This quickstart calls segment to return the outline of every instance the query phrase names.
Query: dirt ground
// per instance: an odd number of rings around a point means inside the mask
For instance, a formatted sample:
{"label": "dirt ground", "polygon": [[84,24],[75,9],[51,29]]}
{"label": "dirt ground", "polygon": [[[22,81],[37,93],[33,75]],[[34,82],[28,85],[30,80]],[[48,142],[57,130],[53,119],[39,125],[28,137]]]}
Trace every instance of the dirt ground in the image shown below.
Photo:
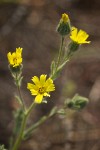
{"label": "dirt ground", "polygon": [[[13,111],[19,107],[14,97],[15,92],[16,94],[16,89],[13,83],[12,78],[8,69],[8,64],[6,55],[10,51],[14,51],[16,47],[23,47],[23,63],[24,67],[23,70],[23,74],[24,78],[22,86],[22,94],[25,99],[26,105],[30,105],[32,101],[32,97],[26,87],[32,76],[36,75],[45,74],[49,74],[50,70],[50,65],[51,61],[57,53],[59,47],[60,41],[60,37],[56,31],[56,27],[60,18],[62,13],[68,13],[71,21],[73,25],[77,27],[86,31],[90,35],[89,40],[91,40],[91,44],[87,45],[83,45],[80,49],[71,60],[65,67],[62,72],[61,76],[55,81],[56,87],[56,92],[52,94],[52,95],[48,104],[44,104],[37,106],[30,117],[29,124],[31,124],[43,115],[48,113],[54,105],[60,106],[67,97],[72,97],[76,93],[78,93],[89,98],[89,103],[87,107],[83,110],[79,112],[75,112],[69,111],[67,115],[64,118],[60,116],[56,116],[40,126],[40,128],[34,132],[33,136],[28,140],[23,142],[20,148],[22,150],[73,150],[84,150],[82,149],[91,150],[99,150],[100,148],[100,104],[100,54],[100,18],[100,2],[97,0],[52,0],[22,0],[18,2],[17,1],[10,0],[6,2],[2,0],[0,3],[0,87],[0,132],[0,144],[4,144],[8,147],[8,140],[12,132],[14,122],[13,117]],[[72,85],[72,90],[68,89],[69,85]]]}

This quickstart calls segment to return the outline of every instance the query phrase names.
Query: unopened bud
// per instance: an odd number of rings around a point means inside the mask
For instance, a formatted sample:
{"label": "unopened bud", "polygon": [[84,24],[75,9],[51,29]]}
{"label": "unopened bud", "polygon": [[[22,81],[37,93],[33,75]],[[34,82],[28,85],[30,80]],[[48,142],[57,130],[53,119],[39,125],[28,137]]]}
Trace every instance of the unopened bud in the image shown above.
{"label": "unopened bud", "polygon": [[88,102],[88,98],[80,96],[77,94],[70,100],[69,101],[68,103],[67,101],[67,107],[71,109],[80,110],[84,108],[87,104]]}
{"label": "unopened bud", "polygon": [[57,31],[63,36],[68,35],[69,34],[71,30],[70,21],[68,15],[64,13],[64,15],[63,13],[59,23],[57,27]]}

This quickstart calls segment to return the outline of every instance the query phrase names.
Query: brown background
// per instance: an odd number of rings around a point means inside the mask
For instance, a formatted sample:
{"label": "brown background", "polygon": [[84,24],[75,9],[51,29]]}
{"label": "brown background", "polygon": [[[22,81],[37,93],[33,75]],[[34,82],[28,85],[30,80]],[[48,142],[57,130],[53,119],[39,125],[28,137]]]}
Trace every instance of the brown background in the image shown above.
{"label": "brown background", "polygon": [[82,29],[88,32],[90,36],[91,44],[87,45],[83,45],[80,49],[71,60],[65,67],[60,77],[55,81],[56,87],[56,91],[52,95],[48,104],[43,104],[37,107],[33,112],[29,121],[29,124],[31,124],[37,120],[41,115],[48,113],[51,108],[55,105],[61,105],[67,97],[72,97],[76,92],[80,94],[89,98],[89,103],[87,107],[80,112],[76,112],[74,113],[70,111],[64,118],[57,116],[55,118],[51,119],[44,124],[37,130],[35,131],[33,136],[27,141],[22,144],[21,149],[28,150],[50,150],[48,149],[57,150],[68,150],[75,149],[81,150],[85,149],[98,150],[100,149],[99,138],[100,140],[100,103],[100,47],[100,28],[99,30],[100,22],[100,2],[97,0],[29,0],[25,0],[19,1],[9,0],[5,2],[2,0],[0,3],[0,87],[0,144],[6,144],[8,147],[8,140],[11,134],[13,126],[13,112],[18,106],[15,100],[14,95],[16,93],[16,89],[13,83],[12,78],[8,69],[8,64],[6,56],[9,51],[14,51],[16,47],[23,47],[23,66],[24,64],[23,74],[24,78],[22,86],[22,92],[26,102],[26,105],[28,105],[32,102],[33,98],[30,94],[26,87],[32,76],[36,75],[45,74],[49,74],[50,70],[50,65],[51,61],[55,56],[57,54],[60,42],[60,37],[56,31],[56,27],[58,23],[62,13],[68,13],[72,24],[77,27]]}

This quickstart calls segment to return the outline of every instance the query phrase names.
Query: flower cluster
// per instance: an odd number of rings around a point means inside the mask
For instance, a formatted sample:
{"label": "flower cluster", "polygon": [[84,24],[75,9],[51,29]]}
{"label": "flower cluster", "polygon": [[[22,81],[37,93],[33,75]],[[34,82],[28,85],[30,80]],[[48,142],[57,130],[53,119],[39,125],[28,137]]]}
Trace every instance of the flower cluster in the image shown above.
{"label": "flower cluster", "polygon": [[[47,79],[46,80],[47,75],[43,74],[39,76],[41,77],[39,78],[36,76],[35,76],[32,78],[33,84],[32,83],[28,83],[27,86],[28,89],[30,90],[31,94],[35,96],[35,100],[34,101],[35,103],[39,103],[43,102],[43,98],[46,97],[50,97],[50,92],[55,90],[55,86],[53,82],[54,79],[56,79],[60,72],[62,68],[66,63],[68,60],[67,61],[65,56],[62,64],[60,64],[61,54],[63,49],[64,37],[69,34],[70,34],[69,36],[71,40],[71,42],[68,47],[69,47],[69,52],[68,50],[67,56],[71,55],[74,52],[79,48],[79,45],[87,43],[90,43],[90,41],[87,41],[87,39],[89,36],[86,32],[82,30],[78,30],[76,27],[72,27],[70,24],[70,20],[68,15],[65,13],[63,13],[61,18],[57,27],[58,34],[59,33],[62,37],[62,42],[59,54],[58,61],[56,62],[53,61],[52,66],[52,72],[51,76]],[[18,47],[20,48],[16,48],[16,51],[11,54],[11,52],[8,53],[7,56],[11,71],[13,76],[16,78],[15,74],[16,74],[17,71],[17,80],[16,80],[18,83],[18,79],[22,80],[21,74],[22,66],[22,48]]]}
{"label": "flower cluster", "polygon": [[64,13],[64,15],[63,13],[59,23],[57,27],[57,30],[60,35],[64,37],[65,36],[69,34],[70,34],[69,36],[71,40],[70,44],[68,45],[68,49],[69,48],[67,52],[67,56],[69,56],[69,57],[73,55],[73,51],[74,52],[78,50],[80,45],[83,44],[90,43],[90,41],[87,41],[87,39],[89,36],[86,32],[80,29],[79,31],[76,27],[71,26],[69,17],[68,15]]}
{"label": "flower cluster", "polygon": [[[55,85],[54,87],[53,80],[50,78],[49,78],[46,80],[47,75],[41,75],[40,77],[40,81],[39,78],[36,76],[35,75],[32,79],[32,80],[34,84],[29,83],[27,84],[27,88],[30,90],[32,95],[36,95],[35,99],[35,103],[41,103],[43,99],[44,96],[46,96],[50,97],[49,91],[50,92],[55,90]],[[13,52],[12,55],[10,51],[7,55],[10,66],[14,67],[17,68],[15,67],[20,67],[20,66],[22,63],[22,48],[18,47],[20,48],[16,48],[16,52]],[[15,73],[15,69],[12,69],[12,73],[14,71]],[[18,73],[18,70],[17,71]]]}
{"label": "flower cluster", "polygon": [[65,12],[64,15],[63,13],[59,23],[57,27],[57,31],[63,36],[68,35],[66,34],[70,34],[70,39],[74,42],[80,45],[81,44],[90,43],[90,41],[86,41],[89,36],[85,31],[81,30],[77,31],[79,30],[75,27],[71,26],[69,17]]}
{"label": "flower cluster", "polygon": [[[9,68],[15,84],[17,88],[17,93],[19,94],[15,96],[18,103],[19,103],[20,107],[16,112],[14,118],[15,116],[15,124],[13,132],[12,130],[12,135],[10,139],[10,150],[18,150],[22,140],[25,140],[29,138],[32,134],[35,129],[39,127],[42,123],[56,114],[65,115],[66,115],[66,109],[70,108],[71,109],[76,110],[80,110],[84,108],[87,104],[88,103],[88,99],[81,96],[77,94],[73,98],[66,101],[66,99],[62,107],[63,108],[57,106],[53,107],[49,114],[42,117],[37,121],[31,125],[30,124],[27,129],[27,122],[29,116],[36,104],[40,104],[44,102],[46,103],[47,102],[46,97],[50,97],[50,92],[55,91],[55,89],[54,80],[57,79],[61,72],[63,68],[70,59],[71,57],[81,44],[89,43],[91,42],[86,40],[89,36],[86,32],[82,30],[78,30],[77,28],[71,26],[69,17],[66,13],[62,14],[62,15],[57,27],[57,30],[61,37],[61,41],[60,45],[57,59],[53,60],[51,63],[50,69],[51,69],[50,75],[47,79],[47,75],[45,74],[40,75],[40,77],[34,76],[32,78],[32,83],[27,83],[27,88],[31,93],[31,94],[34,98],[34,99],[29,107],[26,104],[21,93],[21,87],[23,78],[22,73],[23,64],[22,63],[23,60],[22,55],[22,49],[24,48],[16,48],[16,51],[12,53],[8,52],[7,56],[9,64]],[[70,38],[70,43],[68,44],[68,48],[66,51],[65,44],[67,34]],[[4,146],[2,145],[0,150],[5,150]]]}

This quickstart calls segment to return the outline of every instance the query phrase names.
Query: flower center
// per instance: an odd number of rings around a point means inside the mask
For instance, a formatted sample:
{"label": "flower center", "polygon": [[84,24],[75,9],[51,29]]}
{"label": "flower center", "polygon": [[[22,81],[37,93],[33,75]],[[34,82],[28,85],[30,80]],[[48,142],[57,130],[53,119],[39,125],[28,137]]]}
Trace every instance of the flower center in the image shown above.
{"label": "flower center", "polygon": [[14,64],[17,64],[17,59],[16,56],[13,60]]}
{"label": "flower center", "polygon": [[40,87],[38,91],[41,95],[42,94],[45,92],[45,88],[44,87]]}

